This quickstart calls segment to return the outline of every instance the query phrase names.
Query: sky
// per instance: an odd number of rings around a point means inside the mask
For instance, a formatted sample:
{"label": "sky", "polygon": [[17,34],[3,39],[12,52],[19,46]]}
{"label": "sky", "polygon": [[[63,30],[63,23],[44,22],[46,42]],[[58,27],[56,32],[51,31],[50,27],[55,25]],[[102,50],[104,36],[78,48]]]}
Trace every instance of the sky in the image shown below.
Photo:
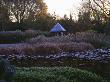
{"label": "sky", "polygon": [[48,11],[51,15],[52,14],[55,12],[55,14],[61,17],[62,17],[66,14],[68,17],[70,14],[70,13],[74,15],[75,17],[77,15],[78,11],[78,9],[81,5],[81,0],[44,0],[45,4],[46,3],[48,7]]}

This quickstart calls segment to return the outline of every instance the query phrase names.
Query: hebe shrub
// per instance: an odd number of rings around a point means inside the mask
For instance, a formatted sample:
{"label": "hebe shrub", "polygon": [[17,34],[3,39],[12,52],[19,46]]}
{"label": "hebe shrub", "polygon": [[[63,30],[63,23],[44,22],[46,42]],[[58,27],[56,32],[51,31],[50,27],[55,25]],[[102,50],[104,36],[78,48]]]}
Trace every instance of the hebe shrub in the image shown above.
{"label": "hebe shrub", "polygon": [[5,80],[7,82],[12,82],[14,78],[15,74],[15,70],[14,66],[10,65],[10,63],[4,59],[0,58],[0,80]]}

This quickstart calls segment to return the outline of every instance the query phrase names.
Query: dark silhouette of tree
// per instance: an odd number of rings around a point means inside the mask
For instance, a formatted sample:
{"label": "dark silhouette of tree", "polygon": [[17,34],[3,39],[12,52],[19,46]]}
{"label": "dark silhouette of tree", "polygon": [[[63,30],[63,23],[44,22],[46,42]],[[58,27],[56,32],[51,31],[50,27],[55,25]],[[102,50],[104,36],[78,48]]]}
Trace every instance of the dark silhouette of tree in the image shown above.
{"label": "dark silhouette of tree", "polygon": [[93,26],[92,25],[92,21],[91,10],[89,9],[89,5],[86,1],[84,4],[83,2],[81,9],[79,9],[78,20],[78,26],[80,29],[80,31],[84,31],[91,30]]}
{"label": "dark silhouette of tree", "polygon": [[9,15],[7,7],[0,1],[0,30],[4,30],[6,27],[6,25],[9,21]]}
{"label": "dark silhouette of tree", "polygon": [[73,18],[71,14],[70,13],[70,17],[66,17],[68,16],[66,15],[63,16],[65,17],[60,19],[56,21],[60,23],[61,23],[61,24],[67,31],[68,32],[74,33],[78,31],[76,24],[76,23]]}
{"label": "dark silhouette of tree", "polygon": [[85,2],[89,4],[89,8],[93,13],[94,14],[96,15],[94,18],[97,16],[97,17],[103,19],[101,20],[106,21],[110,20],[110,14],[109,16],[110,7],[109,9],[110,4],[110,0],[84,0],[82,1],[87,1]]}
{"label": "dark silhouette of tree", "polygon": [[[16,22],[17,22],[16,29],[21,29],[25,28],[26,24],[24,22],[25,20],[32,21],[30,22],[36,21],[37,18],[36,17],[37,15],[42,14],[44,15],[47,14],[47,7],[45,3],[44,4],[43,0],[1,0],[0,3],[1,3],[0,6],[5,7],[7,11],[8,15],[7,15],[10,19],[13,23],[13,21]],[[2,13],[4,12],[2,11],[1,11]],[[6,16],[5,13],[4,15]],[[3,22],[3,17],[2,20]]]}
{"label": "dark silhouette of tree", "polygon": [[29,17],[30,15],[33,16],[34,19],[34,15],[35,15],[39,13],[43,13],[41,12],[46,13],[47,9],[46,11],[46,7],[45,2],[44,4],[42,0],[3,0],[3,2],[6,6],[10,15],[8,16],[12,16],[15,18],[12,20],[15,20],[20,23]]}

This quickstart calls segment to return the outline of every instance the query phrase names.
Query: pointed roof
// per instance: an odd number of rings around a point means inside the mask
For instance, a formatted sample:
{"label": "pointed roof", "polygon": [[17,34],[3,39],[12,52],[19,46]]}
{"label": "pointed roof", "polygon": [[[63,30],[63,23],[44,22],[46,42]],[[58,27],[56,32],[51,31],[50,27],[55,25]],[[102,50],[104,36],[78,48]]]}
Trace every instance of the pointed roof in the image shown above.
{"label": "pointed roof", "polygon": [[58,23],[49,31],[52,32],[62,32],[67,31]]}

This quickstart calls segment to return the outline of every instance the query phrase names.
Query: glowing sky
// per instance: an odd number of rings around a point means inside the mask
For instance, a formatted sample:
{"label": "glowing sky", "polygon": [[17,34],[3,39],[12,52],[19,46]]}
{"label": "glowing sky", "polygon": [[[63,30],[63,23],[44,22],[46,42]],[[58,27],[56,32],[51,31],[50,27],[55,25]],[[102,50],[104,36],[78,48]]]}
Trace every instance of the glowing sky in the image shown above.
{"label": "glowing sky", "polygon": [[65,14],[69,15],[71,11],[73,14],[73,11],[75,15],[76,14],[78,9],[76,9],[80,6],[81,0],[44,0],[44,3],[45,1],[48,7],[48,12],[52,14],[55,12],[57,16],[58,15],[61,17],[65,16],[63,15]]}

